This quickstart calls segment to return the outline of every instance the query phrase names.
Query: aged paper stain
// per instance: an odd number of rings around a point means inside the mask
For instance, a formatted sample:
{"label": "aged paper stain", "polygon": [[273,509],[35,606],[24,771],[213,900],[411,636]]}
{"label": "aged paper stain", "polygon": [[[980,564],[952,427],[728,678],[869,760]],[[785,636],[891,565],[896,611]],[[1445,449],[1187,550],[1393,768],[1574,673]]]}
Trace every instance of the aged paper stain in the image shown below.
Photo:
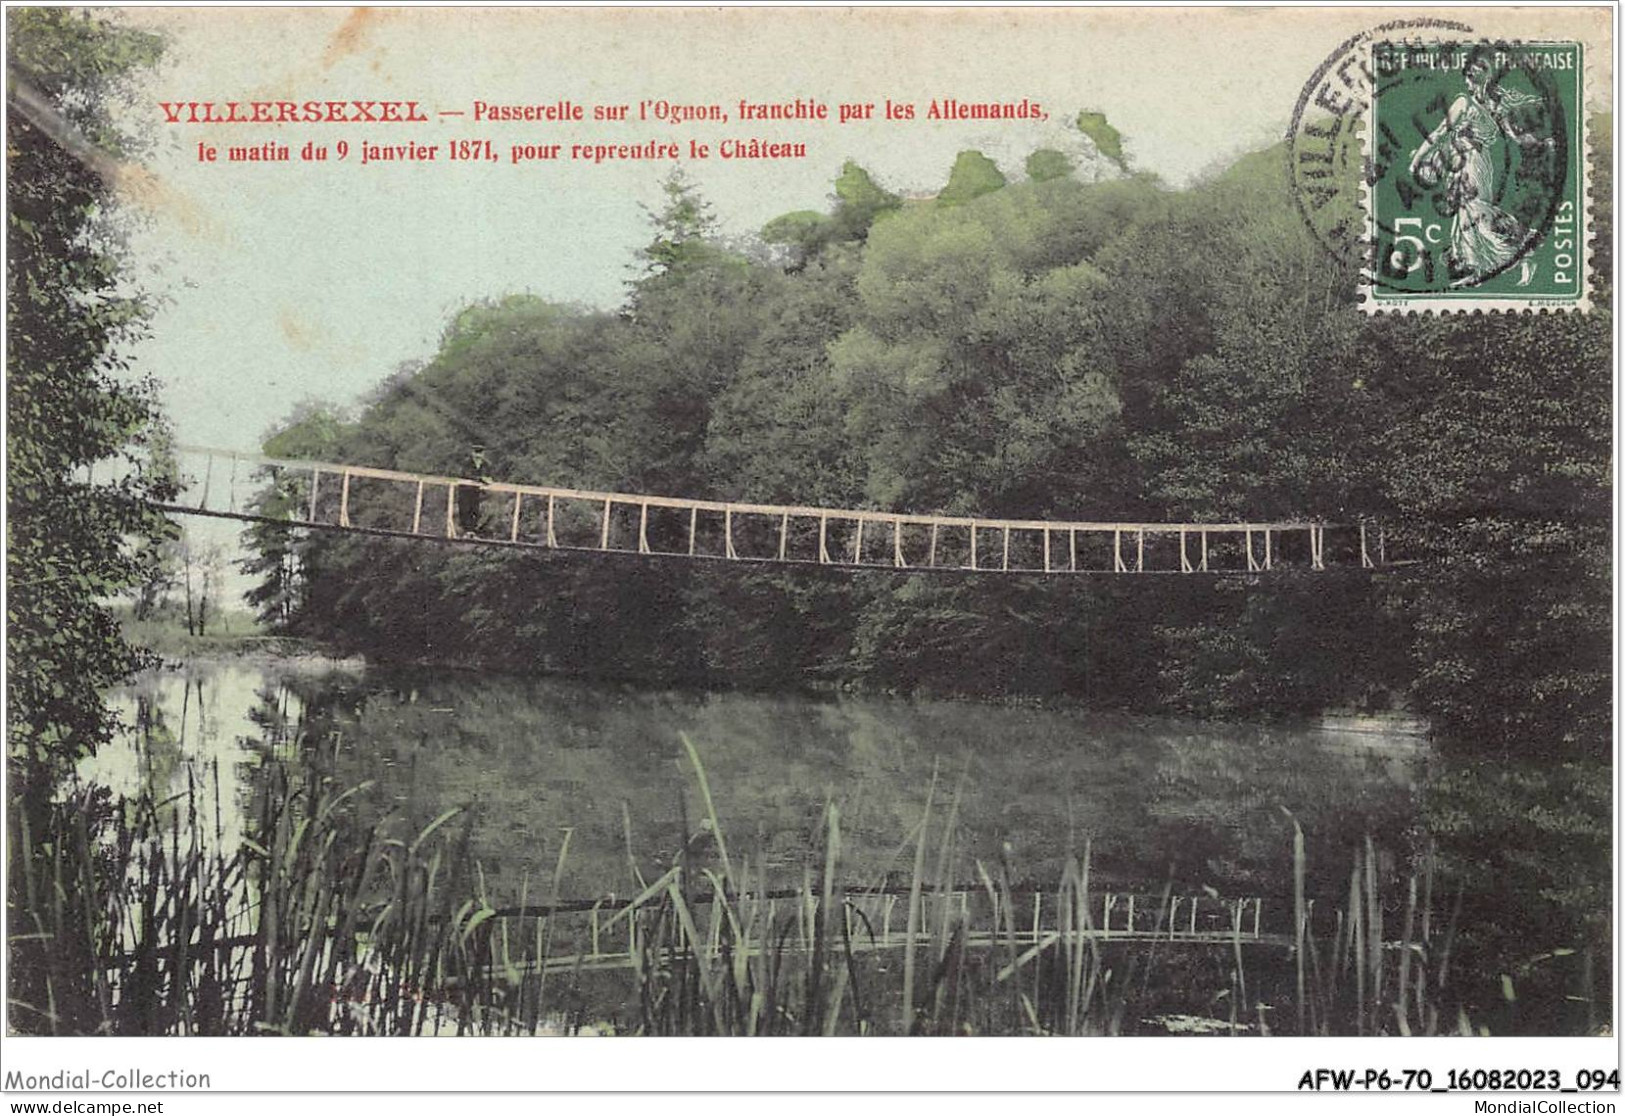
{"label": "aged paper stain", "polygon": [[324,69],[329,68],[349,55],[357,53],[364,48],[368,36],[381,17],[373,8],[359,7],[351,12],[330,39],[323,53],[321,63]]}

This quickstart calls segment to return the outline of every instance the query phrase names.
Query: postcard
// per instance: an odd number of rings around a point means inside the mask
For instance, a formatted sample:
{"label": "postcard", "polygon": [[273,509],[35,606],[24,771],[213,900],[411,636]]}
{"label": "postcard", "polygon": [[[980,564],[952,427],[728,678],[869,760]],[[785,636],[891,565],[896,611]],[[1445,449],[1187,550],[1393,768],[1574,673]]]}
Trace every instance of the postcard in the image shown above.
{"label": "postcard", "polygon": [[1616,1094],[1614,631],[1613,14],[1608,8],[232,8],[7,8],[7,1094],[26,1100],[213,1105],[223,1093],[832,1090],[1412,1093]]}

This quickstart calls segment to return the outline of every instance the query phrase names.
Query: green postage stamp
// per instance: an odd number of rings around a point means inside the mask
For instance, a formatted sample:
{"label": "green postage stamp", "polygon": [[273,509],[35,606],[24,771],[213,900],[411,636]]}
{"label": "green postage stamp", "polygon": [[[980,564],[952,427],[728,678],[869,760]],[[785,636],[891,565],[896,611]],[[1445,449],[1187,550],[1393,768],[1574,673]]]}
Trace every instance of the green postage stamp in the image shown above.
{"label": "green postage stamp", "polygon": [[1370,311],[1587,310],[1589,229],[1582,46],[1574,42],[1466,43],[1376,42],[1372,44],[1366,205],[1369,241],[1365,309]]}

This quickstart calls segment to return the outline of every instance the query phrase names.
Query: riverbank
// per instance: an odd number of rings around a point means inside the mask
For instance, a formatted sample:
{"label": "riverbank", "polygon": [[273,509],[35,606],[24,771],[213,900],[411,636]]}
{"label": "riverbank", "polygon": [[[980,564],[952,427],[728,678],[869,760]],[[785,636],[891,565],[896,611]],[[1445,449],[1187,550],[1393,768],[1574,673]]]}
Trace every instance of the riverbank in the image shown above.
{"label": "riverbank", "polygon": [[1269,724],[1285,729],[1300,728],[1360,736],[1428,740],[1432,728],[1426,719],[1397,704],[1379,710],[1332,706],[1318,711],[1286,710],[1271,714],[1200,716],[1178,709],[1133,708],[1066,695],[991,694],[923,689],[911,692],[853,682],[809,682],[793,686],[738,681],[733,684],[668,678],[653,683],[628,673],[557,670],[527,672],[498,664],[418,655],[369,655],[315,638],[274,634],[247,612],[224,612],[205,635],[190,634],[175,616],[137,621],[126,607],[118,612],[127,640],[161,657],[167,669],[201,661],[285,668],[294,674],[338,670],[354,675],[369,668],[395,672],[431,671],[467,677],[511,679],[520,682],[564,682],[596,687],[623,687],[688,695],[731,694],[771,698],[789,693],[814,700],[841,697],[952,704],[993,709],[1082,714],[1111,714],[1119,718],[1213,727]]}
{"label": "riverbank", "polygon": [[138,620],[129,608],[114,610],[127,642],[158,657],[165,668],[173,669],[195,661],[241,662],[261,666],[280,664],[293,668],[301,665],[341,667],[348,671],[358,671],[367,665],[360,655],[351,655],[315,639],[273,634],[246,611],[221,612],[202,634],[188,632],[184,624],[171,615]]}

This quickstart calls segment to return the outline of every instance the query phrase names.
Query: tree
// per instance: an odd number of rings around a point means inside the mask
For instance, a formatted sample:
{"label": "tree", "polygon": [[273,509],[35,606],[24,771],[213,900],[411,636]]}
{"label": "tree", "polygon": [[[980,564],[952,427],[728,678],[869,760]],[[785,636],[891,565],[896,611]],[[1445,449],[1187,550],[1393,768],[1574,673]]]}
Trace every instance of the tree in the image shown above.
{"label": "tree", "polygon": [[660,209],[647,211],[655,230],[654,240],[639,253],[645,264],[648,277],[659,277],[679,270],[705,256],[707,243],[715,234],[715,220],[709,203],[699,194],[698,188],[679,165],[667,175],[660,186],[666,201]]}
{"label": "tree", "polygon": [[794,252],[792,266],[799,268],[824,248],[833,236],[833,221],[828,215],[812,210],[798,210],[778,216],[763,226],[760,236],[767,244],[788,246]]}
{"label": "tree", "polygon": [[132,613],[136,620],[147,620],[159,614],[170,600],[170,594],[178,587],[183,560],[182,543],[175,538],[154,536],[143,541],[136,552],[142,571],[140,577],[130,590]]}
{"label": "tree", "polygon": [[854,161],[847,159],[835,184],[836,205],[833,219],[838,240],[863,240],[878,218],[902,208],[902,199],[881,187],[865,169]]}
{"label": "tree", "polygon": [[[135,540],[135,558],[140,570],[138,579],[129,592],[134,618],[144,620],[156,614],[166,603],[170,593],[179,585],[183,543],[172,531]],[[166,487],[179,487],[180,467],[175,453],[173,431],[168,421],[159,416],[152,424],[147,437],[147,456],[149,472],[154,481]]]}
{"label": "tree", "polygon": [[[636,286],[627,310],[631,328],[613,337],[609,368],[599,370],[608,390],[613,418],[607,434],[620,460],[617,482],[647,491],[697,491],[705,481],[699,465],[712,401],[720,388],[734,380],[740,363],[787,280],[778,269],[758,266],[713,240],[709,206],[686,179],[676,173],[666,181],[667,209],[650,215],[657,237],[641,254],[647,259],[667,261],[665,268]],[[636,455],[624,452],[636,445]]]}
{"label": "tree", "polygon": [[[301,518],[309,498],[309,485],[302,479],[286,475],[281,467],[270,466],[259,471],[264,484],[254,499],[253,512],[269,521],[252,522],[242,533],[248,556],[238,563],[243,572],[262,579],[244,595],[260,621],[277,631],[289,631],[297,618],[316,540],[299,538],[302,532],[276,520]],[[262,449],[268,456],[292,459],[334,460],[339,457],[338,446],[345,424],[343,414],[319,402],[307,400],[298,405],[285,424],[264,438]]]}
{"label": "tree", "polygon": [[959,153],[950,173],[949,181],[938,195],[938,201],[944,204],[959,204],[998,190],[1006,185],[1006,178],[993,161],[978,151],[968,150]]}
{"label": "tree", "polygon": [[185,620],[188,634],[200,637],[206,635],[208,626],[218,609],[219,590],[225,562],[223,548],[217,544],[197,545],[189,536],[183,535],[180,551],[181,580],[184,591]]}
{"label": "tree", "polygon": [[[138,662],[104,601],[140,580],[142,564],[127,541],[163,537],[170,528],[143,500],[170,498],[174,481],[148,466],[155,408],[149,383],[130,380],[123,347],[141,332],[148,307],[123,285],[112,182],[130,142],[114,128],[106,105],[129,76],[157,59],[160,41],[100,17],[58,9],[21,9],[8,13],[8,249],[8,622],[8,761],[14,794],[36,806],[49,800],[48,786],[79,758],[110,736],[114,722],[100,695]],[[90,484],[92,466],[117,479]]]}
{"label": "tree", "polygon": [[1029,178],[1033,181],[1040,182],[1066,177],[1072,174],[1074,169],[1072,161],[1065,153],[1054,149],[1045,148],[1031,152],[1024,165]]}
{"label": "tree", "polygon": [[9,1025],[18,1030],[58,1030],[92,1017],[94,953],[86,944],[101,931],[35,884],[69,859],[63,845],[93,831],[106,803],[90,794],[63,804],[58,792],[78,761],[110,737],[117,722],[101,696],[140,662],[106,603],[141,580],[140,541],[165,537],[169,523],[144,501],[173,499],[174,480],[151,468],[147,451],[155,412],[150,385],[129,378],[122,347],[141,332],[147,306],[123,284],[113,190],[129,142],[113,127],[107,105],[128,76],[158,58],[159,41],[102,18],[61,9],[8,10],[7,233],[7,686]]}
{"label": "tree", "polygon": [[1100,155],[1109,160],[1125,173],[1129,173],[1129,163],[1123,152],[1121,134],[1108,121],[1104,113],[1085,110],[1080,112],[1076,118],[1077,128],[1093,143]]}
{"label": "tree", "polygon": [[909,208],[872,229],[857,278],[858,310],[854,324],[828,350],[834,376],[848,396],[850,434],[868,460],[867,495],[878,507],[972,513],[993,507],[1014,515],[1081,512],[1085,494],[1110,498],[1103,486],[1092,484],[1087,460],[1118,412],[1117,383],[1100,355],[1093,306],[1101,293],[1100,273],[1088,257],[1102,246],[1087,215],[1098,197],[1115,199],[1115,191],[1069,182],[1023,183],[959,206],[938,202]]}
{"label": "tree", "polygon": [[790,246],[795,252],[794,268],[801,267],[833,245],[863,242],[876,221],[902,207],[902,199],[878,185],[867,171],[854,161],[847,159],[834,185],[834,207],[831,215],[804,209],[785,214],[769,222],[762,230],[762,239],[769,243]]}

